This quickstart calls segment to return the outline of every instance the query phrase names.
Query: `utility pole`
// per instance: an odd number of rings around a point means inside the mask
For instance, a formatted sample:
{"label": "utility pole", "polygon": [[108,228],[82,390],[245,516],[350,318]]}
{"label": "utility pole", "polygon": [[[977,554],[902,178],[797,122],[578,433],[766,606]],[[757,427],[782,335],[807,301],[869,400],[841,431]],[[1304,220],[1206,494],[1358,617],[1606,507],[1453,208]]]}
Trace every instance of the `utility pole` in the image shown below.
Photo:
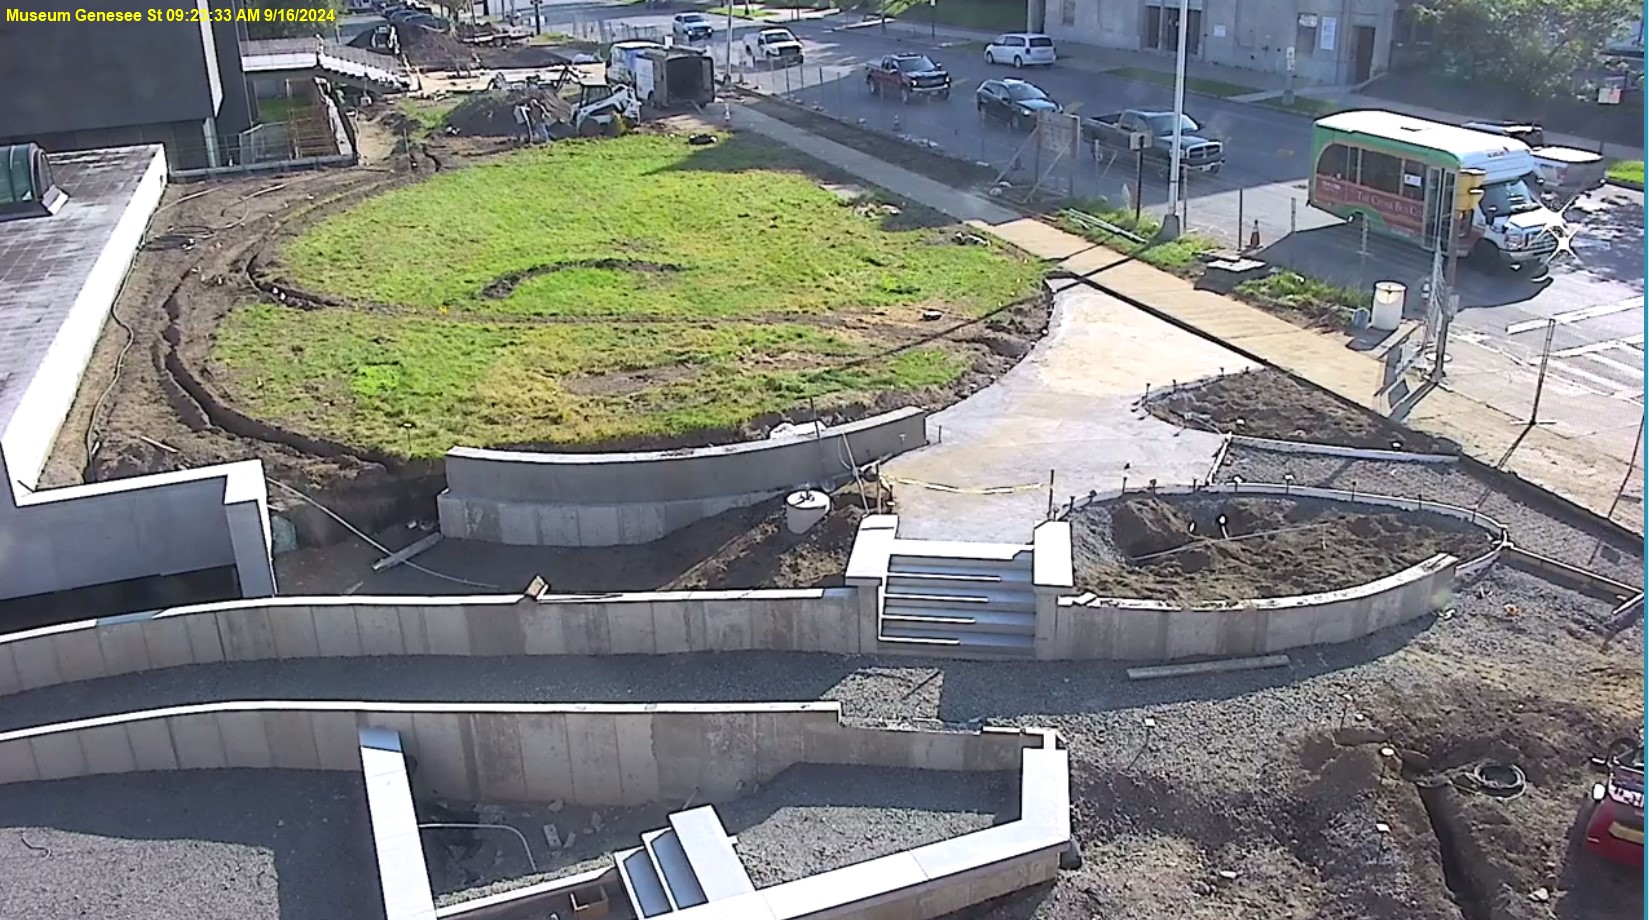
{"label": "utility pole", "polygon": [[1174,106],[1168,202],[1169,208],[1161,229],[1161,238],[1169,240],[1176,239],[1180,234],[1180,204],[1182,169],[1182,145],[1189,9],[1189,0],[1179,0]]}
{"label": "utility pole", "polygon": [[733,46],[734,17],[733,12],[733,0],[727,0],[726,33],[725,43],[726,55],[724,82],[731,86],[734,69]]}

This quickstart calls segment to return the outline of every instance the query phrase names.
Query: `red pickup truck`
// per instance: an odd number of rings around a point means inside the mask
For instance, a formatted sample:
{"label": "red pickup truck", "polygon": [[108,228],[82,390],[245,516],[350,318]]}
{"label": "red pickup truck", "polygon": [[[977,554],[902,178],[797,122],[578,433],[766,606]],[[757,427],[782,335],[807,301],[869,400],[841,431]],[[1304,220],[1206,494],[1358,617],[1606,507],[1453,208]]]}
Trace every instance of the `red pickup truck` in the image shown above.
{"label": "red pickup truck", "polygon": [[904,103],[915,97],[949,99],[952,79],[944,67],[923,54],[904,53],[885,56],[869,65],[866,80],[869,91],[874,95],[896,96]]}

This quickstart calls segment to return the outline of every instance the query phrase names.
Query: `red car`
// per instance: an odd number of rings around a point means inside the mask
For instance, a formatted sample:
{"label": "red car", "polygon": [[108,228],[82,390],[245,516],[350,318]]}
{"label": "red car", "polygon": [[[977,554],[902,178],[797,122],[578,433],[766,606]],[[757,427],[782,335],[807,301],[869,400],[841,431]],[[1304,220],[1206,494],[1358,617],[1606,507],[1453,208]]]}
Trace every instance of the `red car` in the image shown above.
{"label": "red car", "polygon": [[1641,739],[1635,742],[1616,743],[1604,763],[1610,774],[1605,781],[1595,784],[1592,790],[1593,809],[1585,827],[1585,844],[1591,852],[1609,861],[1644,869],[1645,781],[1644,746]]}

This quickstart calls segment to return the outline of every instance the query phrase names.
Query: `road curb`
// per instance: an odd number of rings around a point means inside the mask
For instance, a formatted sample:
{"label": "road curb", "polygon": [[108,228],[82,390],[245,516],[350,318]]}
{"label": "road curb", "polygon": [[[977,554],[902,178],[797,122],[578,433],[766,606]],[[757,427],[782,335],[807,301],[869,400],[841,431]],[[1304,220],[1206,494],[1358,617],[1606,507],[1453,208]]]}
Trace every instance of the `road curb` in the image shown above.
{"label": "road curb", "polygon": [[1645,184],[1640,182],[1629,180],[1606,178],[1605,184],[1620,188],[1642,192],[1645,191]]}

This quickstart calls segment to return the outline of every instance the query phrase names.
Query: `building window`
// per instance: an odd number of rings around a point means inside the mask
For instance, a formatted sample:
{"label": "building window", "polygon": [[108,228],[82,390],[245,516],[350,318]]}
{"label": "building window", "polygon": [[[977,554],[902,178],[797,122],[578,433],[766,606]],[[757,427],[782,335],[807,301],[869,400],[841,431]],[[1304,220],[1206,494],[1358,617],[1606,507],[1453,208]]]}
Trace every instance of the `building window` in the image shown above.
{"label": "building window", "polygon": [[1061,5],[1061,20],[1063,25],[1068,26],[1074,26],[1076,23],[1077,9],[1076,0],[1062,0]]}
{"label": "building window", "polygon": [[1402,196],[1407,199],[1424,202],[1425,198],[1425,180],[1427,169],[1425,164],[1415,161],[1404,160],[1402,172]]}

